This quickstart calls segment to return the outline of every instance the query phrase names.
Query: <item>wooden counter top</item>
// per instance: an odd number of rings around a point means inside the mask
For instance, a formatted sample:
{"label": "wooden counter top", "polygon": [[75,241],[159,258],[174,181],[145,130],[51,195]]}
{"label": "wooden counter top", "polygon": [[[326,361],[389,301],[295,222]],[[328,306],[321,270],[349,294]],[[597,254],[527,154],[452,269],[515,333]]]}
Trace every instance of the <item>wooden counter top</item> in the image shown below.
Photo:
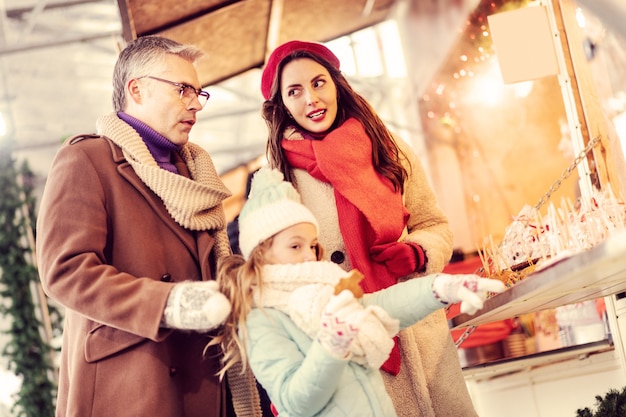
{"label": "wooden counter top", "polygon": [[474,315],[462,315],[455,318],[453,328],[459,328],[483,324],[524,314],[598,298],[626,291],[626,230],[615,233],[593,248],[557,261],[552,264],[529,275],[505,291],[486,300],[483,308]]}

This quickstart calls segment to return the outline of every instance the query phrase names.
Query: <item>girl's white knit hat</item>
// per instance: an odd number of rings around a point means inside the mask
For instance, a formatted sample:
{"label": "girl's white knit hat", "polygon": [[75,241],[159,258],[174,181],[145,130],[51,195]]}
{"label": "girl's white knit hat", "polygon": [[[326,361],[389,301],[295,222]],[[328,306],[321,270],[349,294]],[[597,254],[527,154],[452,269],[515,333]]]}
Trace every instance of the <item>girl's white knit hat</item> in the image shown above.
{"label": "girl's white knit hat", "polygon": [[239,214],[239,245],[244,258],[248,259],[253,249],[263,241],[273,236],[279,232],[291,226],[301,223],[312,223],[319,232],[319,225],[313,214],[301,202],[300,196],[291,183],[284,180],[283,174],[278,170],[262,167],[254,174],[248,199]]}

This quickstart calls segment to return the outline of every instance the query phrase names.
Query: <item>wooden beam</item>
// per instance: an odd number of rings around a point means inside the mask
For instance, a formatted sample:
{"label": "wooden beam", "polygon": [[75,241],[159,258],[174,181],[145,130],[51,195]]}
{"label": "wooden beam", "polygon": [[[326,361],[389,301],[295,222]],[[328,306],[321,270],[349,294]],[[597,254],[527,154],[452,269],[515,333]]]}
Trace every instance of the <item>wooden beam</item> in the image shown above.
{"label": "wooden beam", "polygon": [[586,161],[579,165],[579,169],[581,194],[585,197],[590,197],[594,190],[605,190],[610,186],[616,195],[622,195],[623,185],[620,181],[616,166],[621,163],[615,158],[623,158],[611,149],[609,132],[607,124],[584,51],[582,33],[576,19],[576,3],[571,0],[549,0],[547,4],[550,20],[553,30],[561,67],[559,77],[561,84],[565,106],[576,156],[595,138],[600,138],[600,142],[587,155]]}

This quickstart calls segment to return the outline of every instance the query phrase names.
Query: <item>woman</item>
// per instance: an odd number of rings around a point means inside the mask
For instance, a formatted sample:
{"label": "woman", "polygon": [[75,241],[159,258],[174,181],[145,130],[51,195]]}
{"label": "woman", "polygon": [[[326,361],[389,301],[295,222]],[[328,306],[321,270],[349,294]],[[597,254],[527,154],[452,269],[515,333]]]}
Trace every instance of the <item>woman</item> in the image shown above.
{"label": "woman", "polygon": [[[291,41],[278,47],[270,56],[262,76],[261,89],[264,97],[263,114],[269,129],[267,152],[270,165],[282,172],[286,180],[292,182],[301,195],[302,201],[314,214],[320,225],[320,243],[326,250],[326,258],[338,264],[345,270],[358,269],[366,276],[361,285],[367,294],[388,287],[396,282],[440,272],[450,258],[452,251],[452,234],[446,217],[440,209],[418,158],[402,140],[396,140],[365,99],[354,91],[340,71],[340,60],[326,47],[318,43]],[[470,417],[476,414],[463,377],[457,354],[443,310],[439,310],[415,325],[400,332],[390,356],[382,367],[385,384],[400,417]]]}

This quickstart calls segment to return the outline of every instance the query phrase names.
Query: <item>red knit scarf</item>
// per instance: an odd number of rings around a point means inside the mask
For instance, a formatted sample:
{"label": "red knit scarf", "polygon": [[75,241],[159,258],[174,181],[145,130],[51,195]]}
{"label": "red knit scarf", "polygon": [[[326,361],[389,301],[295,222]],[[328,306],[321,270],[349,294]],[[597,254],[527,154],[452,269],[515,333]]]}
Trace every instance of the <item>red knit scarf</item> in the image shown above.
{"label": "red knit scarf", "polygon": [[[282,144],[288,160],[293,167],[307,170],[310,175],[319,180],[332,185],[334,189],[340,229],[351,265],[363,273],[365,277],[361,285],[366,293],[374,292],[388,287],[396,283],[398,277],[393,276],[384,265],[373,261],[370,256],[370,250],[373,246],[397,241],[401,235],[408,219],[408,213],[402,202],[402,194],[398,191],[394,191],[392,183],[374,169],[372,162],[372,144],[361,123],[355,119],[350,119],[320,140],[293,140],[283,139]],[[400,354],[398,348],[398,339],[396,336],[396,345],[382,369],[395,375],[400,371]]]}

